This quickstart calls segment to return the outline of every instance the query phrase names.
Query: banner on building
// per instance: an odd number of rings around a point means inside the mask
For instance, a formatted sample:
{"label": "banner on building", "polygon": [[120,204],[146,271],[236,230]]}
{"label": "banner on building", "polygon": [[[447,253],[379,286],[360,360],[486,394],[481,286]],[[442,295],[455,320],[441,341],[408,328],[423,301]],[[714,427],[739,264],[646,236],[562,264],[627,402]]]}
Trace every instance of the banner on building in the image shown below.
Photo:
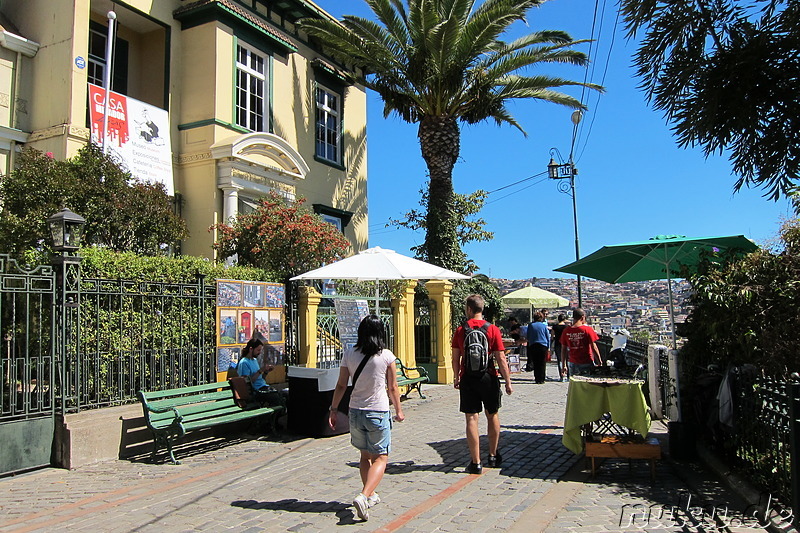
{"label": "banner on building", "polygon": [[[114,155],[120,164],[136,178],[149,183],[163,183],[169,195],[174,195],[172,160],[168,111],[112,91],[109,102],[106,141],[107,153]],[[103,130],[105,89],[89,83],[90,114],[92,142],[102,146],[101,139]]]}

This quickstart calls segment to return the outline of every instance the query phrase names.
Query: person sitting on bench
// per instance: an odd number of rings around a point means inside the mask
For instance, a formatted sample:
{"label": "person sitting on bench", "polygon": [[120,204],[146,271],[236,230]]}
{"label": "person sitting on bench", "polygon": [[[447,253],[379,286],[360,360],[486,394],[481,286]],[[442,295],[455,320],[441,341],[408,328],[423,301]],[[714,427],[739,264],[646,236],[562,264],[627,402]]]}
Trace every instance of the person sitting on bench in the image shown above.
{"label": "person sitting on bench", "polygon": [[269,364],[261,365],[258,358],[263,349],[263,343],[258,336],[254,335],[242,350],[242,356],[237,366],[237,372],[239,376],[243,377],[250,383],[252,398],[259,404],[272,407],[278,405],[284,406],[284,402],[280,393],[272,387],[267,384],[264,378],[268,372],[272,370],[275,366]]}

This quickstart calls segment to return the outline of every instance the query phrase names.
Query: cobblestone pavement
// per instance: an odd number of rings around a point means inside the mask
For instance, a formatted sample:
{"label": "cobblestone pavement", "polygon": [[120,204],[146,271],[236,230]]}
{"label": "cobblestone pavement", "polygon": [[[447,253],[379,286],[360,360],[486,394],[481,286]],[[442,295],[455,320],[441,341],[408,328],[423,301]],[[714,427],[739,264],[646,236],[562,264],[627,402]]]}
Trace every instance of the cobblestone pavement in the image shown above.
{"label": "cobblestone pavement", "polygon": [[[360,488],[356,450],[349,445],[349,435],[312,439],[282,434],[280,439],[244,434],[228,439],[212,438],[179,447],[180,465],[133,460],[109,461],[72,470],[48,469],[0,480],[0,532],[51,531],[157,532],[214,531],[220,530],[313,532],[334,530],[396,532],[517,531],[531,532],[676,531],[712,531],[717,525],[701,512],[714,506],[743,511],[746,506],[697,464],[659,461],[655,483],[651,481],[648,463],[607,460],[592,481],[582,460],[561,445],[561,433],[568,384],[552,381],[536,386],[528,373],[515,376],[515,393],[503,398],[501,448],[505,461],[500,469],[485,469],[481,476],[466,475],[463,470],[469,460],[464,434],[464,418],[457,410],[457,392],[448,385],[425,386],[426,400],[413,395],[404,405],[407,421],[394,425],[391,461],[379,490],[382,502],[371,509],[369,522],[360,522],[350,504]],[[688,501],[695,512],[662,513],[674,506],[684,509]],[[661,423],[654,423],[653,432],[661,431]]]}

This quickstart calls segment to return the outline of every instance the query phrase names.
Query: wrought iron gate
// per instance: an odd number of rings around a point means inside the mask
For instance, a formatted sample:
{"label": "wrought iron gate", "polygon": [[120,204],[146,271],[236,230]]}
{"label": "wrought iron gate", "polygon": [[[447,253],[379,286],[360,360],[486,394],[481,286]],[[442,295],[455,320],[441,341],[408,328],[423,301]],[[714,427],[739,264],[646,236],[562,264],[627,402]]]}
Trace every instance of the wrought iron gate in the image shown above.
{"label": "wrought iron gate", "polygon": [[58,366],[55,332],[55,305],[57,298],[56,280],[51,266],[40,266],[28,271],[6,255],[0,255],[0,329],[3,341],[1,361],[3,374],[0,386],[0,473],[14,472],[50,464],[54,431],[56,372]]}

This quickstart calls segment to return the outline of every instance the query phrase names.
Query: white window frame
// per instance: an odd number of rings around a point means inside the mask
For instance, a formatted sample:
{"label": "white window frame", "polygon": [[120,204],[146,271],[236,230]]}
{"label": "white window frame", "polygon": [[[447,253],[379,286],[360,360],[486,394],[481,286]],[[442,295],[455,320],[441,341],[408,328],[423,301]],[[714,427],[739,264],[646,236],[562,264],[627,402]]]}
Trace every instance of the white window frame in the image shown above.
{"label": "white window frame", "polygon": [[[236,52],[235,112],[235,121],[237,125],[252,131],[263,132],[268,130],[269,89],[268,84],[269,56],[246,44],[238,41]],[[254,58],[259,58],[264,70],[260,73],[252,64]],[[261,98],[262,106],[260,114],[254,102],[254,98]],[[252,84],[260,85],[261,91],[260,97],[253,89]],[[240,59],[241,51],[245,51],[247,55],[244,64]],[[245,94],[244,103],[240,97],[243,92]],[[243,121],[240,115],[241,111],[245,115]]]}
{"label": "white window frame", "polygon": [[[339,93],[319,83],[316,83],[315,92],[315,155],[319,158],[340,165],[342,164],[341,107],[342,95]],[[334,118],[335,122],[335,130],[333,133],[334,143],[329,142],[330,130],[328,123],[329,118]],[[336,98],[336,104],[333,108],[329,103],[331,95]],[[324,95],[323,102],[320,102],[320,92]],[[321,138],[320,128],[325,128]],[[332,150],[334,158],[329,155]]]}

